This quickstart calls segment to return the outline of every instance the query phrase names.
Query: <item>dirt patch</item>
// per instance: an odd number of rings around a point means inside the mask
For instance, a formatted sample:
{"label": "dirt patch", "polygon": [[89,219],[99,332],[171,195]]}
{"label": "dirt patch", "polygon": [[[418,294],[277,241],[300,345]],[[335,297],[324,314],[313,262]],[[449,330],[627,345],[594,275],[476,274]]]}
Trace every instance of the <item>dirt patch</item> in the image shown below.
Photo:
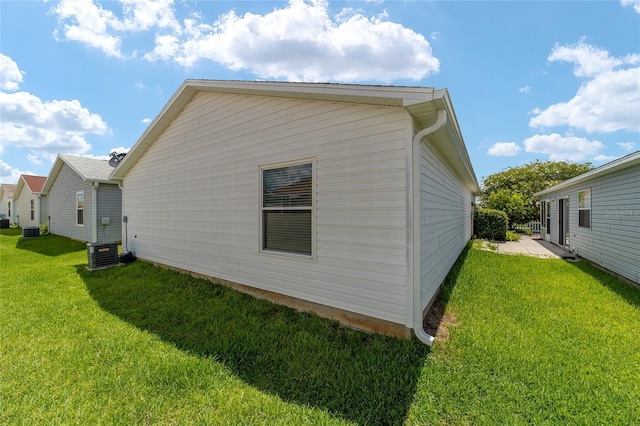
{"label": "dirt patch", "polygon": [[438,297],[429,310],[426,315],[423,322],[423,327],[428,334],[435,337],[437,341],[445,342],[449,340],[450,332],[449,333],[450,328],[459,324],[455,314],[445,311],[445,307],[439,297]]}

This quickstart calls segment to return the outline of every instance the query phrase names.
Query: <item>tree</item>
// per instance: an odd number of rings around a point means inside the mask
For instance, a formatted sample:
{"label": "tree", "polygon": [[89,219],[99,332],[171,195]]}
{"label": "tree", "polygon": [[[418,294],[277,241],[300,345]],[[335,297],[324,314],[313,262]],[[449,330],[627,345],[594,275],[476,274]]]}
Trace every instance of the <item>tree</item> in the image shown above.
{"label": "tree", "polygon": [[[537,219],[539,214],[533,194],[593,169],[592,163],[573,163],[564,161],[556,162],[535,160],[537,161],[520,166],[511,167],[498,173],[493,174],[483,179],[482,187],[483,191],[480,202],[483,206],[487,206],[492,194],[505,190],[512,194],[519,194],[524,202],[524,214],[517,220],[524,222]],[[503,193],[500,197],[504,197]]]}
{"label": "tree", "polygon": [[526,222],[529,220],[527,216],[526,204],[523,198],[519,193],[504,189],[491,193],[486,203],[485,208],[504,211],[508,218],[508,228],[513,229],[514,225]]}

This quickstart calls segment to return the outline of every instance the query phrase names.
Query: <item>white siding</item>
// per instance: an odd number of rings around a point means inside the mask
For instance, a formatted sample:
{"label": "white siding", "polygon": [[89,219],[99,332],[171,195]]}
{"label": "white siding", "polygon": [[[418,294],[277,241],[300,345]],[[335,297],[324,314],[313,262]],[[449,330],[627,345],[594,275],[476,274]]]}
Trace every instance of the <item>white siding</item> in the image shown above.
{"label": "white siding", "polygon": [[[11,204],[15,204],[16,209],[15,213],[16,221],[20,227],[35,226],[39,226],[39,213],[42,214],[41,219],[42,223],[46,225],[46,211],[41,211],[40,200],[36,194],[31,193],[26,185],[21,190],[19,198]],[[33,200],[34,206],[33,219],[31,219],[31,200]],[[46,208],[46,201],[42,207]]]}
{"label": "white siding", "polygon": [[[15,223],[15,207],[13,199],[7,192],[3,192],[2,198],[0,200],[0,213],[5,215],[5,218],[10,220],[10,223]],[[9,209],[9,202],[10,204],[10,212]]]}
{"label": "white siding", "polygon": [[[49,200],[50,232],[54,234],[63,236],[81,241],[91,242],[92,238],[91,218],[92,210],[92,184],[88,182],[84,182],[81,177],[66,164],[63,165],[59,172],[48,193]],[[84,191],[84,226],[76,226],[76,193],[79,191]]]}
{"label": "white siding", "polygon": [[453,172],[436,148],[430,142],[422,144],[421,155],[421,219],[421,271],[422,305],[423,309],[432,300],[443,281],[460,254],[464,249],[472,234],[473,195]]}
{"label": "white siding", "polygon": [[49,200],[47,195],[41,195],[39,199],[40,219],[40,224],[43,225],[48,225],[49,207]]}
{"label": "white siding", "polygon": [[[402,108],[382,107],[200,92],[138,161],[124,178],[123,214],[128,216],[128,248],[141,258],[401,324],[405,323],[407,295],[406,163],[405,148],[407,115]],[[315,235],[316,253],[313,261],[259,253],[259,166],[263,165],[315,157],[316,231]]]}
{"label": "white siding", "polygon": [[[568,195],[570,206],[570,247],[576,254],[635,282],[640,284],[640,167],[634,166],[580,183],[549,195],[553,200]],[[591,229],[578,227],[578,192],[585,189],[591,189]],[[552,241],[558,244],[558,201],[552,207]]]}
{"label": "white siding", "polygon": [[[117,184],[109,184],[101,183],[97,190],[97,242],[107,242],[120,241],[122,234],[122,194],[120,189]],[[110,225],[102,225],[102,218],[110,218]]]}

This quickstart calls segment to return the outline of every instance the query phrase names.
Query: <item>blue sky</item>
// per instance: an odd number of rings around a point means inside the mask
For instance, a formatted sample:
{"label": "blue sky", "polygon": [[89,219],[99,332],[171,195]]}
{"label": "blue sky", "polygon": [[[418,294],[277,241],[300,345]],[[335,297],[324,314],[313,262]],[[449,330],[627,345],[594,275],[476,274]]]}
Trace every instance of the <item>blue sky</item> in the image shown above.
{"label": "blue sky", "polygon": [[130,0],[53,0],[45,1],[0,1],[0,181],[14,184],[21,173],[47,175],[58,152],[106,159],[111,150],[123,152],[131,147],[185,79],[277,80],[423,86],[449,89],[465,142],[478,179],[535,160],[589,161],[596,166],[640,149],[640,0],[580,1],[340,1],[314,0],[262,1]]}

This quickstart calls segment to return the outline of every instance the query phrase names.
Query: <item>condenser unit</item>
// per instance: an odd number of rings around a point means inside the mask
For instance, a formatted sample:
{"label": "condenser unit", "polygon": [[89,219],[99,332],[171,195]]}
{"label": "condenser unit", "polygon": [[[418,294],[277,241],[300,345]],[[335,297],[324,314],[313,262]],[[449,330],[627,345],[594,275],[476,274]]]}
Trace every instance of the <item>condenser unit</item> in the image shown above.
{"label": "condenser unit", "polygon": [[87,243],[88,270],[95,270],[119,265],[118,251],[118,247],[117,243],[114,242],[110,243]]}

